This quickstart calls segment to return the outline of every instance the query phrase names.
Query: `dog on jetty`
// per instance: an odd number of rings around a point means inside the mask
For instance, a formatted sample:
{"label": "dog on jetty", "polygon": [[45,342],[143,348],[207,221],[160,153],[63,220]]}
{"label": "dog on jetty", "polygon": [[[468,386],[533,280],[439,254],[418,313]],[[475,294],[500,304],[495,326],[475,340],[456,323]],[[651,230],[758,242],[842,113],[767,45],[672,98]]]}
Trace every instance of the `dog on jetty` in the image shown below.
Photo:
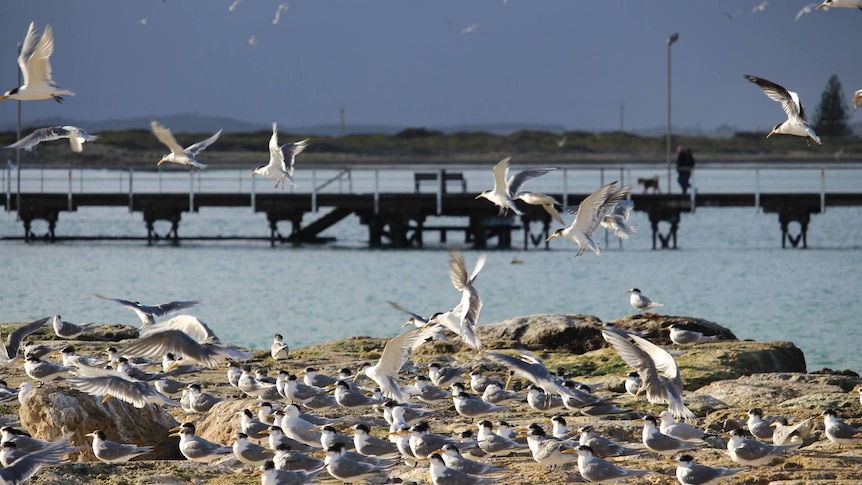
{"label": "dog on jetty", "polygon": [[642,193],[647,193],[647,191],[651,189],[653,193],[661,193],[658,176],[655,176],[651,178],[638,178],[637,181],[638,184],[643,186],[643,190]]}

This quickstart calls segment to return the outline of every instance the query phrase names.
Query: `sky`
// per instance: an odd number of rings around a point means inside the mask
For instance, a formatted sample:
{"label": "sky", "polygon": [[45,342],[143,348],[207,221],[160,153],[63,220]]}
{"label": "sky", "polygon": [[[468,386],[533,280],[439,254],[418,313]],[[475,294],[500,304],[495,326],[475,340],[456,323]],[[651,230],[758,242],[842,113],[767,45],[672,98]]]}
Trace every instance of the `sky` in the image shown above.
{"label": "sky", "polygon": [[[794,19],[807,0],[742,1],[638,0],[624,1],[518,0],[288,0],[277,25],[272,23],[281,0],[242,0],[230,11],[233,0],[31,0],[8,2],[0,21],[0,93],[17,86],[17,50],[32,20],[40,31],[49,23],[54,29],[55,49],[51,61],[55,83],[78,94],[59,104],[49,100],[23,102],[23,121],[57,117],[85,121],[161,116],[188,113],[233,118],[266,126],[274,120],[283,128],[337,123],[343,107],[347,125],[372,124],[436,128],[454,125],[496,123],[535,123],[595,131],[632,130],[666,125],[667,38],[676,31],[680,38],[672,47],[672,125],[713,129],[724,124],[740,129],[768,129],[785,118],[780,108],[742,75],[759,75],[799,93],[811,119],[830,76],[837,73],[847,99],[862,86],[862,63],[852,49],[862,47],[862,10],[848,9],[817,10]],[[16,101],[0,101],[0,124],[15,123]]]}

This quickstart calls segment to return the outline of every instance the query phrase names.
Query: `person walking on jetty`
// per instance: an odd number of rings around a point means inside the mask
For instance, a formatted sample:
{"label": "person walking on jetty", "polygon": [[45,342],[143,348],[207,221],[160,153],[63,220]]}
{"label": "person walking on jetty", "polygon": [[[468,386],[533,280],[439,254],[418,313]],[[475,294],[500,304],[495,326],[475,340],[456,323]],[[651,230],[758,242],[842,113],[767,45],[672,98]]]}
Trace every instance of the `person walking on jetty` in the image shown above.
{"label": "person walking on jetty", "polygon": [[695,162],[691,148],[684,148],[681,144],[677,148],[677,161],[678,181],[683,194],[686,194],[690,186],[690,179],[694,170]]}

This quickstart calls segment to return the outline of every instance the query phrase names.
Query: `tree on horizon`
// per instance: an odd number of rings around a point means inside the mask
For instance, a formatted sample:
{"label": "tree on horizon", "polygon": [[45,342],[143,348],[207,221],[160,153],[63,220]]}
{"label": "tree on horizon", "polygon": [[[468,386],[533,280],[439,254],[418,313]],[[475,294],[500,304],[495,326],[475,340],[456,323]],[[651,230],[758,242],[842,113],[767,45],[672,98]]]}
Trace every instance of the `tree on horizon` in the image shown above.
{"label": "tree on horizon", "polygon": [[817,133],[822,136],[847,136],[852,134],[852,131],[848,124],[849,115],[847,106],[845,102],[842,87],[837,75],[833,74],[829,79],[826,87],[821,96],[821,101],[817,108],[815,118],[814,128]]}

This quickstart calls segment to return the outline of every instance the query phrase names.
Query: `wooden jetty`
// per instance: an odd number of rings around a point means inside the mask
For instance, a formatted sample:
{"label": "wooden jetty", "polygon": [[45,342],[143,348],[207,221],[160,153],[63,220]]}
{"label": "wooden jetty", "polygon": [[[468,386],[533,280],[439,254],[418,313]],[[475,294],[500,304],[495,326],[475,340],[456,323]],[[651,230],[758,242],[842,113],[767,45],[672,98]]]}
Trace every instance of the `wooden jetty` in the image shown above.
{"label": "wooden jetty", "polygon": [[[70,189],[65,193],[48,193],[29,191],[0,193],[0,202],[10,211],[15,211],[22,224],[24,241],[43,240],[91,239],[95,237],[58,237],[55,230],[63,212],[75,211],[83,207],[122,207],[131,212],[140,212],[147,229],[147,243],[165,240],[179,244],[182,213],[195,212],[204,207],[252,207],[255,213],[265,213],[269,224],[271,246],[280,243],[300,244],[327,242],[320,233],[349,216],[355,215],[368,230],[368,244],[372,247],[421,248],[426,244],[428,233],[436,233],[439,243],[446,243],[452,233],[463,234],[463,241],[475,248],[510,248],[513,244],[513,232],[523,230],[523,248],[547,246],[546,239],[554,222],[542,208],[519,203],[524,215],[500,214],[495,206],[467,191],[466,180],[457,172],[438,170],[414,172],[414,192],[387,192],[376,190],[369,192],[327,193],[315,190],[309,193],[199,192],[134,192],[130,178],[128,193],[75,192]],[[718,193],[672,194],[636,193],[631,195],[635,210],[647,213],[651,225],[653,249],[676,248],[681,215],[702,207],[758,207],[765,213],[778,213],[783,247],[807,247],[807,233],[812,214],[818,214],[827,207],[862,205],[862,193],[819,193]],[[589,194],[583,193],[559,192],[549,194],[562,201],[580,201]],[[48,231],[43,235],[33,234],[32,223],[37,220],[47,221]],[[434,222],[438,216],[453,216],[466,223],[441,225]],[[157,234],[155,227],[157,221],[168,221],[171,227],[166,234]],[[421,193],[423,182],[432,182],[436,189],[434,193]],[[290,222],[290,233],[282,234],[279,229],[279,222]],[[798,232],[790,233],[793,222],[800,224]]]}

